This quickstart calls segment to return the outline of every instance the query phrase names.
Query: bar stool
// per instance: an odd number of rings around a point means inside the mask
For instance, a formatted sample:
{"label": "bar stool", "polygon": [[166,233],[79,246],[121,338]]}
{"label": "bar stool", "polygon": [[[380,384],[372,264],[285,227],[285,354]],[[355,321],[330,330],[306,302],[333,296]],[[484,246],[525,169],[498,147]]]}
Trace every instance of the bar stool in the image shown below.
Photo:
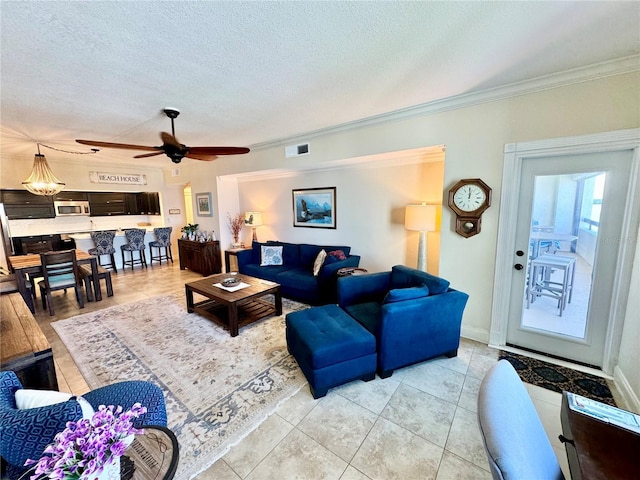
{"label": "bar stool", "polygon": [[[154,228],[154,233],[156,237],[156,241],[149,242],[151,260],[152,265],[155,260],[162,264],[162,260],[170,261],[173,263],[171,248],[171,237],[172,227],[160,227],[158,228]],[[154,248],[157,248],[158,255],[154,256]],[[161,253],[164,247],[164,255]]]}
{"label": "bar stool", "polygon": [[[88,250],[89,255],[98,256],[98,262],[100,266],[112,269],[117,273],[117,269],[114,255],[116,252],[114,245],[115,231],[112,230],[108,231],[96,231],[90,233],[92,239],[96,246]],[[102,264],[101,257],[104,255],[109,255],[111,263]]]}
{"label": "bar stool", "polygon": [[[543,255],[531,260],[530,268],[526,309],[539,297],[544,296],[558,299],[559,316],[562,316],[564,310],[567,304],[571,302],[572,290],[575,274],[576,258],[557,255]],[[562,281],[560,282],[551,280],[551,275],[553,270],[562,270]]]}
{"label": "bar stool", "polygon": [[[128,243],[120,247],[122,256],[123,265],[123,269],[130,265],[133,270],[135,265],[142,265],[146,268],[147,266],[145,250],[146,246],[144,242],[144,238],[146,231],[142,229],[133,229],[124,229],[125,237]],[[129,260],[125,260],[125,252],[129,252],[130,258]],[[138,252],[139,259],[134,259],[134,252]]]}

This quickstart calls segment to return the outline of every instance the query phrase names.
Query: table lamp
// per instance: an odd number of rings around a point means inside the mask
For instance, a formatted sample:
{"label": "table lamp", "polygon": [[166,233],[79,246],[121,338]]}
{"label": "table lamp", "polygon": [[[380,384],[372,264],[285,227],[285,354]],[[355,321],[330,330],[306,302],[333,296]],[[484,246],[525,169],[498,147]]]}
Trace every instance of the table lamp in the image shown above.
{"label": "table lamp", "polygon": [[435,231],[436,223],[436,205],[427,205],[424,201],[421,205],[407,205],[405,212],[405,229],[419,232],[419,239],[417,269],[426,271],[426,231]]}
{"label": "table lamp", "polygon": [[252,239],[253,242],[257,242],[256,227],[263,225],[262,220],[262,216],[261,212],[245,212],[245,226],[249,226],[252,227],[253,234]]}

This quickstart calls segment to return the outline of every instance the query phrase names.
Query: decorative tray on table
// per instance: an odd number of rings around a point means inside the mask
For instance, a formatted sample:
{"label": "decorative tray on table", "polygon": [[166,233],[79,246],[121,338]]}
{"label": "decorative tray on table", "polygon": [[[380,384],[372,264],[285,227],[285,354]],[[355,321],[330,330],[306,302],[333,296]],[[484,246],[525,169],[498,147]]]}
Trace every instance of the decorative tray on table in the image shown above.
{"label": "decorative tray on table", "polygon": [[236,277],[229,277],[224,279],[219,283],[226,287],[230,287],[238,285],[241,281]]}

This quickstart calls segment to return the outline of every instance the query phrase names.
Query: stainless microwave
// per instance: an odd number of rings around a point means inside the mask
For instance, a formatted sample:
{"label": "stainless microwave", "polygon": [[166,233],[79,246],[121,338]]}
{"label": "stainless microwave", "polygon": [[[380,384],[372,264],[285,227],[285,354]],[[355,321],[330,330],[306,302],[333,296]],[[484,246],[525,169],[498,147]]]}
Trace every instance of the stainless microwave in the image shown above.
{"label": "stainless microwave", "polygon": [[55,201],[54,204],[56,216],[89,216],[90,212],[89,201]]}

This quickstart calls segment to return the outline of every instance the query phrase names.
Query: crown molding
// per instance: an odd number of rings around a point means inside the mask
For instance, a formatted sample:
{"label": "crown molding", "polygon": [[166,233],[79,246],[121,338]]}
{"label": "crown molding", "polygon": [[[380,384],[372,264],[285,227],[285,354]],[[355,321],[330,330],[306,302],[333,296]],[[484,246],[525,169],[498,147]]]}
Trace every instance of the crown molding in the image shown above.
{"label": "crown molding", "polygon": [[457,95],[434,101],[366,118],[332,126],[289,137],[249,145],[252,151],[284,146],[290,144],[308,140],[312,138],[357,129],[382,123],[399,121],[418,116],[425,116],[515,97],[560,87],[587,82],[602,78],[640,71],[640,55],[633,55],[625,57],[577,68],[485,90]]}

